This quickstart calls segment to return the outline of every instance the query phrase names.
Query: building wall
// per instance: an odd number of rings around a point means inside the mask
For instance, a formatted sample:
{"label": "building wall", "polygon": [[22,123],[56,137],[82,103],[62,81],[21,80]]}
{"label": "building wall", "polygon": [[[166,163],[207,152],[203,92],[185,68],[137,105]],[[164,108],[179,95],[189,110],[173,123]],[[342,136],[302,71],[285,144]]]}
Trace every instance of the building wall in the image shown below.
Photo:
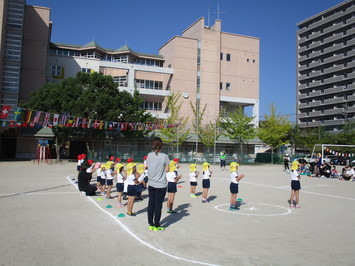
{"label": "building wall", "polygon": [[[253,110],[252,114],[255,118],[254,123],[258,125],[259,109],[259,39],[251,37],[221,32],[221,20],[216,20],[214,25],[210,27],[205,26],[205,22],[204,18],[200,18],[183,32],[182,36],[176,36],[167,42],[159,51],[165,58],[165,65],[174,68],[174,75],[171,84],[171,90],[180,92],[181,94],[186,93],[189,95],[189,99],[183,99],[183,105],[181,115],[191,117],[190,122],[193,120],[190,106],[190,102],[195,106],[199,105],[201,111],[205,106],[207,107],[204,115],[204,122],[207,123],[215,121],[219,114],[220,108],[226,108],[230,111],[234,111],[237,106],[252,106]],[[229,61],[225,60],[228,53],[231,56]],[[200,80],[200,85],[198,85],[198,77]],[[227,83],[230,85],[226,90]]]}
{"label": "building wall", "polygon": [[303,21],[297,24],[298,28],[297,35],[297,120],[299,127],[324,127],[326,130],[333,131],[341,130],[346,123],[351,121],[355,123],[355,1],[348,0],[330,8]]}
{"label": "building wall", "polygon": [[25,15],[23,37],[23,51],[21,71],[21,79],[20,100],[28,100],[31,93],[46,83],[47,60],[48,56],[48,45],[50,38],[50,9],[45,7],[29,6],[25,6]]}

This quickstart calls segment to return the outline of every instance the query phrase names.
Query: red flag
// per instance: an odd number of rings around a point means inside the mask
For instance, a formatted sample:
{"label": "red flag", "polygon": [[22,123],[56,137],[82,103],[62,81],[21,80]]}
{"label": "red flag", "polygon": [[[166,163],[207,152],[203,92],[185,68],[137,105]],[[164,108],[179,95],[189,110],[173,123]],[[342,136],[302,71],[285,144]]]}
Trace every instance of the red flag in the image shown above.
{"label": "red flag", "polygon": [[11,106],[6,105],[4,106],[3,107],[1,113],[0,118],[6,119],[9,113]]}

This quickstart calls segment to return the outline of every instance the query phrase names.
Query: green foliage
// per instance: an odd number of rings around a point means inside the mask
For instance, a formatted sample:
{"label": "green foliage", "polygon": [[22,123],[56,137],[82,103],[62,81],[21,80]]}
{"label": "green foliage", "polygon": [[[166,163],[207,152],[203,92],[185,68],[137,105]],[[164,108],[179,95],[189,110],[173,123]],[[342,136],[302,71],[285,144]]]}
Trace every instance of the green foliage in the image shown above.
{"label": "green foliage", "polygon": [[[133,95],[126,91],[119,91],[111,76],[106,76],[96,72],[89,74],[80,72],[74,77],[65,79],[60,83],[56,84],[50,83],[46,84],[33,93],[27,103],[22,104],[23,107],[35,110],[39,110],[52,113],[66,114],[70,116],[79,117],[95,120],[118,122],[139,122],[144,123],[153,121],[151,114],[145,112],[142,107],[143,100],[136,90]],[[86,140],[91,144],[89,149],[93,149],[95,145],[96,140],[106,138],[110,133],[107,131],[92,128],[69,130],[54,128],[53,132],[57,138],[63,138],[75,132],[82,136],[86,136]],[[130,137],[144,136],[149,132],[143,131],[138,131],[132,132],[130,129],[122,133],[126,137]],[[120,137],[117,133],[115,137]]]}
{"label": "green foliage", "polygon": [[288,137],[289,136],[289,132],[292,126],[289,120],[288,116],[283,116],[276,113],[276,108],[273,103],[270,107],[270,115],[264,114],[265,119],[260,125],[258,132],[258,136],[261,140],[272,148],[272,150],[276,148],[289,142],[290,141]]}
{"label": "green foliage", "polygon": [[176,127],[167,128],[163,128],[159,131],[162,133],[161,137],[165,143],[171,145],[172,149],[173,149],[187,140],[189,132],[190,131],[185,128],[188,121],[188,117],[181,117],[179,113],[183,102],[179,102],[181,96],[180,92],[176,93],[173,92],[171,95],[166,98],[166,105],[169,110],[170,114],[166,121],[168,125],[169,124],[175,124]]}
{"label": "green foliage", "polygon": [[224,135],[228,137],[236,143],[240,143],[242,144],[246,142],[246,141],[255,137],[257,132],[255,127],[252,123],[254,117],[250,117],[244,114],[242,107],[238,107],[235,111],[229,113],[229,116],[223,119],[223,121],[221,124],[222,129],[225,131]]}

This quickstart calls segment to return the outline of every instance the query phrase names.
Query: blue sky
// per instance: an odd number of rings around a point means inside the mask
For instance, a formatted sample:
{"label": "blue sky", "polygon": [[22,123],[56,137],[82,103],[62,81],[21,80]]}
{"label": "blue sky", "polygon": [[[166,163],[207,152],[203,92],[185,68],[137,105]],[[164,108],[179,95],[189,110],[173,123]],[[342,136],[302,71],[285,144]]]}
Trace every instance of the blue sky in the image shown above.
{"label": "blue sky", "polygon": [[296,108],[296,24],[343,1],[340,0],[200,0],[70,0],[27,0],[27,4],[50,7],[53,25],[51,41],[82,45],[94,40],[105,48],[115,49],[127,44],[135,51],[149,53],[158,54],[158,49],[175,35],[181,35],[185,29],[201,17],[210,18],[210,26],[217,17],[217,6],[219,2],[220,17],[222,21],[222,31],[260,38],[260,116],[262,120],[264,113],[269,114],[269,106],[274,103],[278,113],[289,116],[291,121],[295,120]]}

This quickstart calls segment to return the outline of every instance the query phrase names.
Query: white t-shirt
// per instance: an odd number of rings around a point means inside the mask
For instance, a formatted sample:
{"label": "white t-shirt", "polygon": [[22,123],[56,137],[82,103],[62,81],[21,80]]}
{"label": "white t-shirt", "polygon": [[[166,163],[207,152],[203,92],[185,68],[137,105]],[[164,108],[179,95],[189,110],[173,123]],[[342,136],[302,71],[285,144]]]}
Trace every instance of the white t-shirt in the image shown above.
{"label": "white t-shirt", "polygon": [[127,178],[127,185],[135,185],[135,182],[134,181],[136,177],[135,178],[135,174],[130,174],[132,175],[128,175]]}
{"label": "white t-shirt", "polygon": [[299,181],[297,180],[299,180],[298,177],[299,175],[297,170],[291,170],[290,174],[291,180]]}
{"label": "white t-shirt", "polygon": [[113,179],[113,174],[112,176],[113,171],[111,169],[107,169],[109,170],[106,170],[106,179],[110,180]]}
{"label": "white t-shirt", "polygon": [[117,183],[124,183],[124,173],[123,172],[119,172],[118,174],[117,172]]}
{"label": "white t-shirt", "polygon": [[238,183],[237,179],[236,181],[237,176],[238,178],[239,176],[238,172],[232,172],[230,176],[230,179],[231,183],[239,184]]}
{"label": "white t-shirt", "polygon": [[144,181],[145,175],[144,171],[138,178],[138,182]]}
{"label": "white t-shirt", "polygon": [[166,174],[166,178],[168,182],[175,182],[176,173],[174,172],[169,172],[167,173]]}
{"label": "white t-shirt", "polygon": [[191,172],[189,173],[190,181],[191,182],[197,182],[197,173],[195,172]]}
{"label": "white t-shirt", "polygon": [[92,173],[93,166],[90,166],[90,167],[86,169],[86,173]]}
{"label": "white t-shirt", "polygon": [[354,177],[355,173],[354,169],[352,168],[346,171],[346,175],[351,176],[349,177]]}
{"label": "white t-shirt", "polygon": [[101,179],[106,179],[106,170],[101,170],[100,168],[100,175],[98,176],[101,176]]}
{"label": "white t-shirt", "polygon": [[203,172],[203,179],[210,179],[211,175],[210,171],[208,170],[207,170]]}
{"label": "white t-shirt", "polygon": [[101,178],[102,172],[101,174],[101,169],[99,168],[97,168],[96,171],[97,176],[100,176]]}

